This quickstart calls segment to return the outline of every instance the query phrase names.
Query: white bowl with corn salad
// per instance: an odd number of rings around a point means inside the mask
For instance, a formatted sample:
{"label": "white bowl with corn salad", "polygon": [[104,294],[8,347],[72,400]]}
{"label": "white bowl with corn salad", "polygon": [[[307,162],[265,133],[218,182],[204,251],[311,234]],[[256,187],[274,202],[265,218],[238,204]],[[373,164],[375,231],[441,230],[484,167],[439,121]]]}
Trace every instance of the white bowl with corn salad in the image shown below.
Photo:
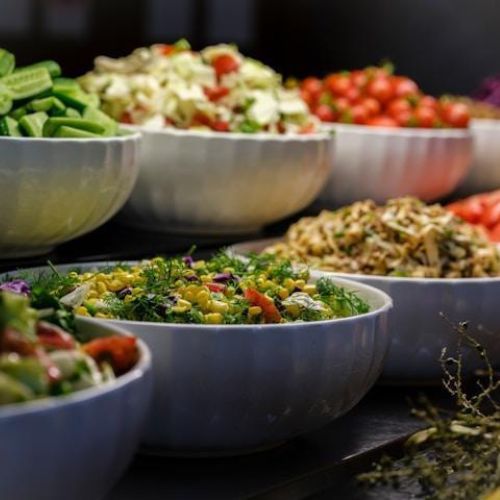
{"label": "white bowl with corn salad", "polygon": [[[155,391],[145,445],[183,453],[234,453],[271,446],[326,424],[347,411],[359,401],[376,380],[382,368],[388,343],[387,316],[392,303],[389,297],[375,289],[336,278],[332,281],[310,279],[306,270],[296,271],[285,261],[257,258],[248,263],[221,253],[210,260],[194,262],[190,257],[175,259],[156,259],[140,263],[83,265],[78,272],[65,273],[75,266],[59,267],[61,282],[52,279],[49,292],[57,297],[63,305],[79,314],[94,317],[93,321],[110,321],[123,326],[146,342],[152,349]],[[41,276],[54,276],[47,268]]]}

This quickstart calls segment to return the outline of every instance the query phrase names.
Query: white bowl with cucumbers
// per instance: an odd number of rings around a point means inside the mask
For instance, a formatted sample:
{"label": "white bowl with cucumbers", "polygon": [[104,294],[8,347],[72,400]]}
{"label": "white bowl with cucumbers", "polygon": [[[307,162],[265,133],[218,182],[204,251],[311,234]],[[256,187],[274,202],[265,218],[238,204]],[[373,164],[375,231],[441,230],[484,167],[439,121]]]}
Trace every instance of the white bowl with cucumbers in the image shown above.
{"label": "white bowl with cucumbers", "polygon": [[28,256],[46,253],[56,245],[93,230],[114,215],[127,200],[134,186],[138,172],[139,134],[120,131],[117,123],[99,110],[97,96],[84,92],[76,81],[61,77],[60,66],[53,61],[44,61],[25,67],[16,69],[14,56],[0,48],[0,179],[0,197],[2,204],[0,215],[0,258]]}

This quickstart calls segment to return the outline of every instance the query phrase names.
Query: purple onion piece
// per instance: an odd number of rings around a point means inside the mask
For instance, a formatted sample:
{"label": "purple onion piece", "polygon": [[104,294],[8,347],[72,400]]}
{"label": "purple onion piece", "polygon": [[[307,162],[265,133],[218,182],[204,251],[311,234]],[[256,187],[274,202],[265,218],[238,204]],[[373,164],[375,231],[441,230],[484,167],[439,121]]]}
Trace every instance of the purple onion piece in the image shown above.
{"label": "purple onion piece", "polygon": [[29,296],[31,292],[30,285],[24,280],[20,279],[16,279],[9,282],[4,283],[0,285],[0,290],[8,291],[14,293]]}
{"label": "purple onion piece", "polygon": [[238,277],[237,277],[231,273],[218,273],[212,278],[213,282],[222,283],[226,283],[229,281],[239,281]]}
{"label": "purple onion piece", "polygon": [[189,267],[193,267],[192,266],[194,263],[194,259],[189,255],[182,257],[183,262]]}
{"label": "purple onion piece", "polygon": [[199,281],[199,280],[198,276],[194,275],[189,275],[184,278],[188,281]]}
{"label": "purple onion piece", "polygon": [[132,294],[132,288],[130,287],[126,287],[116,293],[119,298],[123,298],[128,295]]}

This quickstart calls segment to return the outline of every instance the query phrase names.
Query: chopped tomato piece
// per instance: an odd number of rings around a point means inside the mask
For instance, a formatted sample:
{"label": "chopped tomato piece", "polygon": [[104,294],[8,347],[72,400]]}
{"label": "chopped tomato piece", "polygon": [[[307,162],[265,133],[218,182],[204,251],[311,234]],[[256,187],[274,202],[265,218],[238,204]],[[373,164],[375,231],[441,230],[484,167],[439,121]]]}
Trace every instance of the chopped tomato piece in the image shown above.
{"label": "chopped tomato piece", "polygon": [[35,345],[31,342],[25,338],[25,336],[20,333],[13,328],[7,327],[0,336],[0,352],[13,352],[18,354],[22,356],[30,356],[35,354]]}
{"label": "chopped tomato piece", "polygon": [[210,101],[215,102],[229,94],[229,88],[222,86],[216,86],[214,87],[204,87],[204,92],[207,97]]}
{"label": "chopped tomato piece", "polygon": [[263,313],[266,323],[280,323],[282,318],[280,313],[271,298],[268,297],[264,294],[254,289],[247,289],[244,293],[245,298],[250,304],[254,306],[258,306],[262,309]]}
{"label": "chopped tomato piece", "polygon": [[37,325],[37,333],[38,339],[42,346],[47,349],[73,349],[76,347],[76,343],[71,335],[55,325],[41,321]]}
{"label": "chopped tomato piece", "polygon": [[226,289],[226,285],[225,285],[221,283],[215,283],[211,282],[213,283],[209,283],[205,286],[207,286],[211,292],[218,293],[224,293],[224,292]]}
{"label": "chopped tomato piece", "polygon": [[490,230],[489,234],[491,241],[496,242],[500,242],[500,223],[497,224],[497,225]]}
{"label": "chopped tomato piece", "polygon": [[229,122],[221,120],[216,120],[212,125],[212,129],[219,132],[228,132],[230,129]]}
{"label": "chopped tomato piece", "polygon": [[222,54],[214,59],[212,63],[216,73],[217,77],[219,77],[225,74],[233,72],[238,70],[240,64],[234,57],[228,54]]}
{"label": "chopped tomato piece", "polygon": [[500,202],[496,202],[498,203],[493,203],[486,206],[482,215],[481,219],[481,223],[485,225],[487,228],[491,228],[495,226],[500,223]]}
{"label": "chopped tomato piece", "polygon": [[168,44],[159,44],[158,48],[159,46],[160,51],[162,54],[167,56],[171,54],[175,51],[175,49],[174,45]]}
{"label": "chopped tomato piece", "polygon": [[37,348],[35,354],[38,359],[45,369],[48,378],[51,383],[59,381],[62,377],[62,374],[60,370],[48,355],[43,348]]}
{"label": "chopped tomato piece", "polygon": [[121,115],[120,120],[120,122],[126,124],[133,124],[131,113],[127,111],[126,111]]}
{"label": "chopped tomato piece", "polygon": [[314,123],[310,122],[301,127],[299,130],[299,134],[310,134],[315,132],[315,127]]}
{"label": "chopped tomato piece", "polygon": [[109,362],[116,375],[122,374],[128,371],[136,364],[138,357],[137,343],[136,338],[132,337],[111,336],[102,338],[95,339],[83,345],[83,350],[90,356],[98,362]]}
{"label": "chopped tomato piece", "polygon": [[199,125],[206,126],[211,128],[212,126],[212,120],[206,115],[200,112],[199,112],[195,114],[193,118],[192,125]]}

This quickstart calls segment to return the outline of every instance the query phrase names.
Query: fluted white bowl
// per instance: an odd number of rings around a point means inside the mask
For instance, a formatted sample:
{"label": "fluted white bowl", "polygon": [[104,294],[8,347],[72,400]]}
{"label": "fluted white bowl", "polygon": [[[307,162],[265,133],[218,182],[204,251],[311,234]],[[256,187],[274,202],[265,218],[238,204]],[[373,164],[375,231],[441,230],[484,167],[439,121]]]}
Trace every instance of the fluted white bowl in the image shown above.
{"label": "fluted white bowl", "polygon": [[121,208],[130,194],[138,173],[138,154],[140,134],[130,133],[123,136],[98,139],[72,139],[20,138],[0,137],[0,258],[25,256],[46,253],[56,245],[91,231],[105,222]]}
{"label": "fluted white bowl", "polygon": [[[500,295],[500,277],[483,278],[444,279],[387,277],[356,274],[332,273],[319,270],[312,270],[312,275],[317,277],[326,275],[347,278],[379,289],[390,295],[394,302],[394,307],[389,318],[390,345],[382,376],[387,381],[394,383],[433,383],[440,380],[442,371],[439,359],[443,348],[447,348],[450,354],[454,354],[458,339],[458,335],[448,321],[442,317],[441,313],[456,326],[459,322],[468,321],[471,335],[484,346],[490,359],[496,366],[500,366],[500,316],[498,312],[498,299]],[[278,242],[277,238],[240,244],[231,247],[234,253],[242,255],[252,252],[260,253],[269,245]],[[464,368],[466,374],[470,374],[478,368],[483,367],[482,361],[473,349],[464,346]]]}
{"label": "fluted white bowl", "polygon": [[443,197],[454,191],[467,174],[472,158],[472,140],[471,131],[464,129],[418,129],[373,127],[357,125],[333,124],[326,127],[334,132],[334,162],[331,175],[319,198],[320,204],[327,207],[335,207],[370,198],[377,202],[384,202],[388,199],[408,195],[415,196],[425,201],[432,201]]}
{"label": "fluted white bowl", "polygon": [[[387,295],[374,288],[350,281],[334,278],[337,284],[357,293],[370,304],[372,312],[354,317],[317,322],[262,325],[192,325],[113,320],[103,320],[132,332],[149,346],[153,357],[154,390],[150,415],[142,443],[151,449],[184,454],[236,454],[273,446],[324,425],[350,410],[366,393],[376,381],[382,369],[388,345],[387,318],[393,303]],[[87,263],[80,265],[57,266],[59,271],[95,269],[112,263]],[[37,273],[44,269],[39,268],[28,272]]]}
{"label": "fluted white bowl", "polygon": [[[19,404],[0,406],[0,499],[5,500],[95,500],[102,499],[124,471],[131,460],[140,440],[150,402],[152,385],[150,352],[143,343],[139,341],[140,357],[138,363],[131,371],[121,376],[114,382],[68,395]],[[98,323],[79,319],[77,323],[80,330],[91,338],[126,333],[115,325]]]}
{"label": "fluted white bowl", "polygon": [[471,131],[473,135],[474,145],[474,151],[472,165],[470,171],[458,190],[459,194],[465,196],[493,190],[500,189],[500,120],[484,119],[473,119],[471,122]]}
{"label": "fluted white bowl", "polygon": [[331,145],[328,134],[301,135],[287,136],[263,134],[218,133],[167,129],[153,131],[142,128],[133,128],[142,131],[143,137],[139,177],[131,197],[124,210],[122,220],[126,223],[151,230],[217,234],[251,232],[303,209],[315,199],[326,181],[330,171]]}

